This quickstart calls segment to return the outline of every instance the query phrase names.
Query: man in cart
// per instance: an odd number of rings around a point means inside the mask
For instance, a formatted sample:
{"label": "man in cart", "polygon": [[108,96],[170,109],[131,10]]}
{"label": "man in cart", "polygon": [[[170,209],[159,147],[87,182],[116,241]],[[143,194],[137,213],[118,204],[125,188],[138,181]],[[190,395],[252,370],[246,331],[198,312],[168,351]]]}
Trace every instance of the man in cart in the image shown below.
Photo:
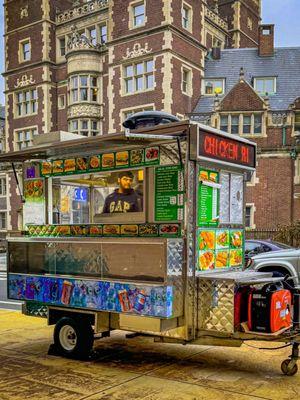
{"label": "man in cart", "polygon": [[131,171],[123,171],[119,173],[118,181],[119,187],[112,193],[106,197],[103,209],[103,213],[117,213],[138,212],[142,211],[142,195],[137,191],[132,188],[134,176]]}

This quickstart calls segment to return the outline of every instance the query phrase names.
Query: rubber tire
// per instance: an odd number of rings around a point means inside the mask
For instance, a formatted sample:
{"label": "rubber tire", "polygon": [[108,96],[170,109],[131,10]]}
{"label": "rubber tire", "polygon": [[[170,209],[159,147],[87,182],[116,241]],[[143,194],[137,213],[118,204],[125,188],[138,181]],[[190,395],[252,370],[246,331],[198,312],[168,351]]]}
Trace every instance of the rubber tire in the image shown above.
{"label": "rubber tire", "polygon": [[[56,324],[54,330],[54,344],[57,352],[63,356],[69,358],[82,359],[80,360],[88,359],[91,353],[93,347],[94,337],[94,333],[92,327],[88,321],[84,320],[75,319],[68,317],[62,317]],[[61,345],[59,337],[60,331],[65,325],[70,325],[74,330],[76,334],[77,338],[77,342],[73,350],[67,350]]]}
{"label": "rubber tire", "polygon": [[288,367],[291,362],[291,360],[289,359],[287,359],[283,361],[281,365],[281,369],[284,375],[289,376],[294,376],[298,371],[298,366],[296,363],[293,367],[292,370],[289,370]]}

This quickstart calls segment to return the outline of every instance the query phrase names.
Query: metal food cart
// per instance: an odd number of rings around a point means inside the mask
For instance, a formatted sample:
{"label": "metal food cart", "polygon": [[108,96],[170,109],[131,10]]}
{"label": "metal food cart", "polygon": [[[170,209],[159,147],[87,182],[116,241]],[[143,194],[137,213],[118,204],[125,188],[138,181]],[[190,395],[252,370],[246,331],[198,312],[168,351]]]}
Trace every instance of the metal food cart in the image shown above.
{"label": "metal food cart", "polygon": [[[174,343],[225,346],[240,346],[245,339],[286,342],[294,345],[291,357],[282,364],[283,373],[296,374],[299,342],[297,324],[279,334],[262,334],[255,332],[243,332],[234,319],[236,288],[243,286],[260,285],[282,279],[272,278],[272,274],[243,271],[244,253],[244,191],[246,179],[256,168],[256,145],[248,140],[199,124],[183,121],[121,133],[45,144],[0,156],[0,161],[23,166],[24,232],[8,238],[8,298],[24,301],[23,312],[28,315],[46,316],[50,325],[55,324],[54,339],[56,350],[64,356],[84,357],[91,351],[95,334],[104,337],[116,328],[154,337],[155,341]],[[129,186],[121,192],[121,180],[125,177]],[[40,141],[46,141],[48,135],[41,135]]]}

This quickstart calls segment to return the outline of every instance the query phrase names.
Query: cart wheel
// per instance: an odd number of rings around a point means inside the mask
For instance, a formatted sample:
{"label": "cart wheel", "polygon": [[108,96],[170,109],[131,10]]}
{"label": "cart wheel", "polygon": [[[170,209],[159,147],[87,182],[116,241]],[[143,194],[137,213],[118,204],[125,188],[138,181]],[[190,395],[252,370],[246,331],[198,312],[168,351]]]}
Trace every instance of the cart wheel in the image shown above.
{"label": "cart wheel", "polygon": [[298,371],[298,366],[295,362],[295,364],[291,366],[292,360],[288,359],[287,359],[283,361],[281,365],[281,369],[284,375],[291,376],[295,375]]}
{"label": "cart wheel", "polygon": [[62,317],[56,324],[54,331],[54,343],[57,351],[62,355],[66,357],[83,359],[87,359],[91,352],[93,346],[94,336],[93,330],[90,324],[86,321],[79,321],[72,318],[66,317]]}

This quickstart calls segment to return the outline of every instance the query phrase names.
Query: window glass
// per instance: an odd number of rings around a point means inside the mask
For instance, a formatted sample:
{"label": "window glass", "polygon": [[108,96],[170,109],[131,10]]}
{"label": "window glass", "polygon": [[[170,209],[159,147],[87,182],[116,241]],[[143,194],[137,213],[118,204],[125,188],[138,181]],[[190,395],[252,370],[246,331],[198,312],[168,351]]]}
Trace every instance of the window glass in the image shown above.
{"label": "window glass", "polygon": [[231,133],[234,134],[239,134],[239,116],[233,115],[235,116],[231,116]]}
{"label": "window glass", "polygon": [[243,134],[250,134],[251,132],[251,116],[248,116],[244,115],[243,118]]}
{"label": "window glass", "polygon": [[88,29],[89,38],[94,46],[97,44],[97,35],[96,28],[94,27]]}
{"label": "window glass", "polygon": [[149,89],[153,89],[154,85],[154,60],[147,60],[147,61],[135,63],[135,64],[124,66],[124,85],[125,93],[129,94]]}
{"label": "window glass", "polygon": [[273,94],[276,92],[276,78],[274,77],[268,77],[264,78],[255,78],[254,81],[254,87],[257,92],[262,95]]}
{"label": "window glass", "polygon": [[262,116],[260,115],[254,115],[254,134],[261,134],[262,132]]}
{"label": "window glass", "polygon": [[20,92],[18,92],[15,96],[16,108],[17,116],[24,116],[34,114],[38,113],[37,112],[38,102],[37,95],[37,91],[38,90],[34,89],[32,90],[28,90]]}
{"label": "window glass", "polygon": [[19,150],[32,146],[33,142],[33,136],[37,135],[38,133],[37,128],[29,128],[31,129],[21,130],[16,132],[15,135],[15,146],[16,150]]}
{"label": "window glass", "polygon": [[222,115],[220,119],[220,129],[224,131],[228,132],[228,115]]}
{"label": "window glass", "polygon": [[60,56],[65,56],[66,52],[66,42],[65,38],[61,38],[59,39],[60,49]]}
{"label": "window glass", "polygon": [[183,6],[182,11],[182,25],[185,29],[189,29],[189,17],[190,11],[188,7],[187,6]]}
{"label": "window glass", "polygon": [[[245,226],[248,228],[252,227],[251,226],[251,206],[246,206],[245,211]],[[249,250],[251,250],[250,248]]]}
{"label": "window glass", "polygon": [[143,63],[140,63],[136,64],[136,74],[138,75],[143,74],[144,70],[144,65]]}
{"label": "window glass", "polygon": [[6,229],[6,212],[0,212],[0,229]]}
{"label": "window glass", "polygon": [[205,79],[204,82],[204,94],[209,95],[213,95],[217,94],[220,95],[224,93],[224,80],[220,79]]}
{"label": "window glass", "polygon": [[99,29],[100,29],[100,43],[103,44],[107,42],[107,26],[105,25],[101,25]]}
{"label": "window glass", "polygon": [[144,4],[140,4],[133,7],[133,18],[134,18],[133,22],[133,26],[136,27],[143,25],[145,22],[145,8]]}
{"label": "window glass", "polygon": [[6,178],[0,178],[0,194],[1,196],[5,196],[6,194]]}
{"label": "window glass", "polygon": [[91,75],[80,75],[71,77],[70,82],[70,103],[81,101],[85,101],[96,102],[98,101],[98,77]]}
{"label": "window glass", "polygon": [[29,61],[31,57],[30,44],[29,40],[28,42],[23,42],[22,45],[22,55],[23,61]]}

